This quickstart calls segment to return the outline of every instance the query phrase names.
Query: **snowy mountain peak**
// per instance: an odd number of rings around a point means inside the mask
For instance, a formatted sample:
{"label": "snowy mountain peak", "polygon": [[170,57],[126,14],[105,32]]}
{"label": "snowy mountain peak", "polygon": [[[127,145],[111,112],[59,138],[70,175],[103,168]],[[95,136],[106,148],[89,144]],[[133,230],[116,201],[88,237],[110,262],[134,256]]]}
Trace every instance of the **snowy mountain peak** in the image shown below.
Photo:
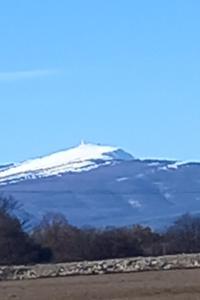
{"label": "snowy mountain peak", "polygon": [[12,182],[16,182],[21,180],[38,178],[39,177],[46,177],[56,175],[60,175],[67,172],[77,172],[88,171],[103,165],[107,165],[117,161],[131,160],[133,159],[132,155],[116,147],[106,146],[94,144],[86,143],[83,141],[76,147],[72,148],[51,154],[47,156],[42,157],[30,160],[17,164],[11,166],[2,170],[0,168],[0,184],[4,184]]}

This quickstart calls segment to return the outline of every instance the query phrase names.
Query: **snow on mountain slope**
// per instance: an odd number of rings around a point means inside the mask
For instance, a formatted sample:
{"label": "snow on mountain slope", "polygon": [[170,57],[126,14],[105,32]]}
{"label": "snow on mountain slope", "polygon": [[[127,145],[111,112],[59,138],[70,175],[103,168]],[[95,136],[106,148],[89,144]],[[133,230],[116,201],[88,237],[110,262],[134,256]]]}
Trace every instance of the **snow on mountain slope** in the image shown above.
{"label": "snow on mountain slope", "polygon": [[29,160],[7,168],[2,170],[0,168],[0,184],[14,182],[25,179],[33,179],[39,177],[46,177],[56,175],[60,175],[67,172],[78,172],[87,171],[99,167],[99,166],[111,164],[114,161],[121,161],[132,160],[133,158],[131,155],[120,149],[115,147],[98,145],[94,144],[86,144],[83,142],[77,147],[55,153],[50,155],[35,159]]}
{"label": "snow on mountain slope", "polygon": [[200,162],[183,162],[165,159],[147,159],[135,158],[119,148],[83,143],[77,147],[25,162],[0,167],[0,193],[14,197],[31,216],[37,221],[47,212],[61,212],[65,214],[70,223],[79,226],[89,225],[94,226],[119,226],[130,225],[134,223],[149,225],[155,228],[162,228],[172,222],[179,216],[188,212],[200,214]]}

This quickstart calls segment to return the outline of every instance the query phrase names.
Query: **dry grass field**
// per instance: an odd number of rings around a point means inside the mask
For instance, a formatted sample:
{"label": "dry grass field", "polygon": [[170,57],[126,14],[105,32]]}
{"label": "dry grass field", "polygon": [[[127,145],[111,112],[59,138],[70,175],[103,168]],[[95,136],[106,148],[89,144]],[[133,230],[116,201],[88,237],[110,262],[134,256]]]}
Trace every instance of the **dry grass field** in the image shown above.
{"label": "dry grass field", "polygon": [[85,300],[129,300],[133,299],[144,300],[200,300],[200,270],[179,270],[177,271],[171,271],[151,272],[124,274],[89,276],[84,276],[36,280],[8,282],[0,282],[0,300]]}

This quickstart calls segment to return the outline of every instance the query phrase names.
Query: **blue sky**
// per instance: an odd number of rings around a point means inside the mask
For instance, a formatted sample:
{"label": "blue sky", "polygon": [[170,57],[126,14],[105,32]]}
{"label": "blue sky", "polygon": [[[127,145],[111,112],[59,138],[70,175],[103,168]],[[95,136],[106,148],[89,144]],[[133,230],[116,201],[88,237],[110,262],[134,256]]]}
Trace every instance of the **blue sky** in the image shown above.
{"label": "blue sky", "polygon": [[0,34],[1,38],[0,57],[0,131],[1,135],[0,162],[18,161],[77,145],[82,138],[87,141],[120,146],[136,156],[147,157],[164,157],[184,159],[200,159],[200,41],[199,37],[200,27],[200,2],[196,0],[163,0],[137,0],[76,0],[72,1],[64,0],[37,0],[31,1],[23,0],[13,1],[9,0],[1,3],[0,16]]}

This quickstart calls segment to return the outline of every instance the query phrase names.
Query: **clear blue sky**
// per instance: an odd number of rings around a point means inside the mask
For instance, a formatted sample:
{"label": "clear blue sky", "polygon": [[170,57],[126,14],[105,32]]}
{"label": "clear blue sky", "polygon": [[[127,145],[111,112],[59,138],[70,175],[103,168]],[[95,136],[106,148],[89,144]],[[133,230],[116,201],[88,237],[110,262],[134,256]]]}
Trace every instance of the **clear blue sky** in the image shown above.
{"label": "clear blue sky", "polygon": [[41,0],[9,0],[1,3],[0,16],[0,34],[1,38],[0,57],[0,130],[1,136],[0,163],[21,160],[45,154],[75,145],[83,138],[88,141],[120,146],[136,156],[149,157],[164,157],[184,159],[200,159],[200,0],[150,0],[72,0]]}

